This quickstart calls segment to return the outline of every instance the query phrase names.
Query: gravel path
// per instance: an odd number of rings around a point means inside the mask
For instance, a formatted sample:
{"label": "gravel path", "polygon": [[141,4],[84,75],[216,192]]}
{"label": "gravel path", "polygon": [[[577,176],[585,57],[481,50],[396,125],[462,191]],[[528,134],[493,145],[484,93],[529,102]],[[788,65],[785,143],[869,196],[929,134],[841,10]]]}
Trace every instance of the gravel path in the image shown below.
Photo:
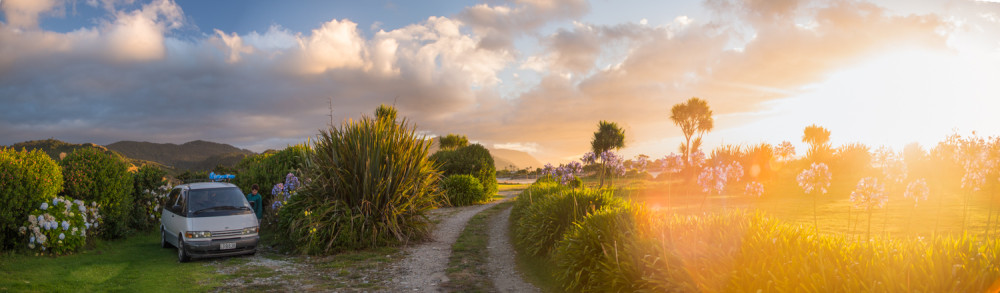
{"label": "gravel path", "polygon": [[509,218],[513,207],[509,207],[504,210],[492,218],[490,223],[489,256],[488,273],[492,279],[495,287],[500,292],[539,292],[539,289],[529,283],[525,282],[516,268],[515,259],[515,253],[508,234],[510,222]]}
{"label": "gravel path", "polygon": [[[397,292],[405,291],[430,292],[440,292],[439,284],[447,281],[446,270],[451,252],[451,247],[455,242],[469,220],[478,213],[502,201],[495,201],[489,204],[451,208],[444,208],[433,211],[432,217],[441,220],[435,227],[430,241],[406,248],[406,252],[409,256],[401,262],[397,269],[401,275],[394,277],[392,282]],[[509,197],[517,193],[511,192],[501,192],[501,195]]]}

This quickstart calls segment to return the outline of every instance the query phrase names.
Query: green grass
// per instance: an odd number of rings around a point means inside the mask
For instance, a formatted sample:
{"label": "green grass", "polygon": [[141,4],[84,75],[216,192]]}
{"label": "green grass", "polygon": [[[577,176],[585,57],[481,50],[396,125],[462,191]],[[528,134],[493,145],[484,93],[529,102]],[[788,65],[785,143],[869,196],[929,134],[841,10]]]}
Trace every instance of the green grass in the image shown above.
{"label": "green grass", "polygon": [[526,189],[531,184],[499,184],[498,187],[498,191],[519,190]]}
{"label": "green grass", "polygon": [[72,255],[58,257],[29,255],[14,253],[0,256],[0,291],[57,292],[85,292],[108,291],[145,292],[169,291],[174,292],[207,291],[219,285],[219,279],[213,268],[202,261],[195,261],[188,263],[178,263],[175,249],[163,249],[159,247],[159,237],[157,233],[150,232],[114,242],[98,241],[95,249]]}
{"label": "green grass", "polygon": [[449,259],[449,265],[446,271],[449,281],[441,286],[453,292],[493,292],[494,288],[491,278],[487,275],[488,255],[487,247],[489,242],[490,219],[503,210],[509,207],[514,203],[508,201],[496,205],[477,214],[470,220],[452,248],[452,253]]}

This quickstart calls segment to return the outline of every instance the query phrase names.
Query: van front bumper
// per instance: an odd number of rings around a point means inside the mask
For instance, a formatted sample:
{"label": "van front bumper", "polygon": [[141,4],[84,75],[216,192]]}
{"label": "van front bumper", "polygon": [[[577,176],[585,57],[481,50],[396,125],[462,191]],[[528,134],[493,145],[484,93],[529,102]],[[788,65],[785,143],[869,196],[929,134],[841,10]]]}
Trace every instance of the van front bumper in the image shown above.
{"label": "van front bumper", "polygon": [[[249,254],[256,253],[259,240],[259,235],[252,235],[250,236],[233,238],[194,240],[196,239],[185,240],[184,245],[185,252],[192,257],[216,257]],[[231,243],[235,243],[235,248],[222,249],[222,246]]]}

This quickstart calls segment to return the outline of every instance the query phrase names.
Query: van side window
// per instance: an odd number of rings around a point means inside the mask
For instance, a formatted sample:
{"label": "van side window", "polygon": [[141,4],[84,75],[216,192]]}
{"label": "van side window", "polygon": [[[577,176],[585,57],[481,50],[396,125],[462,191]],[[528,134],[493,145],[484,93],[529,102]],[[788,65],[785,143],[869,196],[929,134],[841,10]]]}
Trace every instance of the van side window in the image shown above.
{"label": "van side window", "polygon": [[174,212],[179,215],[186,216],[187,202],[188,192],[183,190],[182,191],[179,197],[176,205],[174,206],[176,209]]}
{"label": "van side window", "polygon": [[179,197],[181,189],[179,188],[175,188],[170,192],[166,201],[165,202],[165,206],[164,208],[172,212],[176,213],[176,210],[172,208],[177,201]]}

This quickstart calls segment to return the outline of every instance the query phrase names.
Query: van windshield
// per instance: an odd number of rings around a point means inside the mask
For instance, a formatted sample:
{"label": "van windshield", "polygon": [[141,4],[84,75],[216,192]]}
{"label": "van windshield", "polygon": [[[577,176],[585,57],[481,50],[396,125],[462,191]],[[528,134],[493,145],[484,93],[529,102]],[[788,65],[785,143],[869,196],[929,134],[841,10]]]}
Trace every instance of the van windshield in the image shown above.
{"label": "van windshield", "polygon": [[239,188],[232,187],[221,188],[190,190],[188,196],[188,217],[201,217],[220,216],[244,214],[252,213],[252,209]]}

